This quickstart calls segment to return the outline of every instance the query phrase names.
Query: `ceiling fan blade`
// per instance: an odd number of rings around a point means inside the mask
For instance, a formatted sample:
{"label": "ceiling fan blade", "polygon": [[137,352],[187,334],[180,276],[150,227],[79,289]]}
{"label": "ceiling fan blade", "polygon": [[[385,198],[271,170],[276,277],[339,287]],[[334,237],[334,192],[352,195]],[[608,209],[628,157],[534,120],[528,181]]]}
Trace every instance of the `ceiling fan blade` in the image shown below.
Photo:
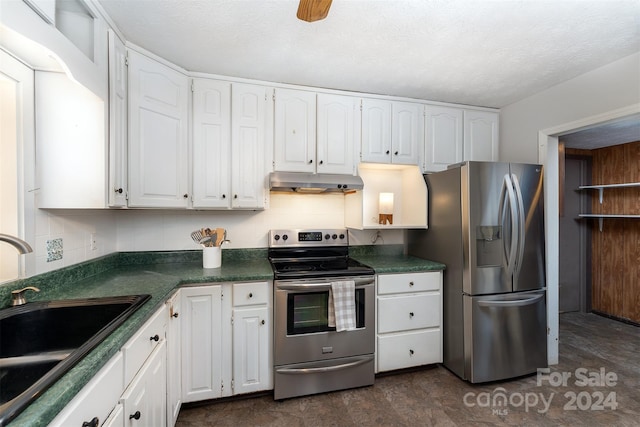
{"label": "ceiling fan blade", "polygon": [[330,6],[331,6],[332,0],[300,0],[297,15],[298,18],[305,21],[310,22],[321,20],[327,17]]}

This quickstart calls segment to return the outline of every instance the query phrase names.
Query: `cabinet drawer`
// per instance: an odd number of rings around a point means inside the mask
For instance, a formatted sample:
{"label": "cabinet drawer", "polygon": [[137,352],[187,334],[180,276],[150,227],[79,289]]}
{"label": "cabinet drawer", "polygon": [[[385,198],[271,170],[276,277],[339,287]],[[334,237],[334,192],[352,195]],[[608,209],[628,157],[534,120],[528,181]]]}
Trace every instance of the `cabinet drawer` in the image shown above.
{"label": "cabinet drawer", "polygon": [[124,356],[125,380],[125,384],[129,384],[142,365],[157,345],[165,340],[165,307],[163,306],[158,310],[126,344],[122,348]]}
{"label": "cabinet drawer", "polygon": [[440,302],[441,298],[440,294],[426,293],[420,294],[404,294],[401,296],[378,297],[378,333],[384,333],[440,326]]}
{"label": "cabinet drawer", "polygon": [[118,352],[90,381],[58,415],[51,423],[50,426],[81,426],[85,422],[90,422],[93,418],[97,417],[101,423],[109,414],[117,403],[124,389],[124,375],[123,358],[122,353]]}
{"label": "cabinet drawer", "polygon": [[438,291],[441,287],[441,277],[442,273],[439,271],[430,272],[411,273],[378,275],[378,295],[385,294],[430,291]]}
{"label": "cabinet drawer", "polygon": [[433,329],[431,330],[410,332],[398,334],[392,334],[378,337],[378,371],[385,371],[442,362],[441,337],[441,329]]}
{"label": "cabinet drawer", "polygon": [[267,282],[256,282],[254,283],[237,283],[233,284],[233,307],[252,305],[263,304],[268,304],[268,295],[269,287]]}

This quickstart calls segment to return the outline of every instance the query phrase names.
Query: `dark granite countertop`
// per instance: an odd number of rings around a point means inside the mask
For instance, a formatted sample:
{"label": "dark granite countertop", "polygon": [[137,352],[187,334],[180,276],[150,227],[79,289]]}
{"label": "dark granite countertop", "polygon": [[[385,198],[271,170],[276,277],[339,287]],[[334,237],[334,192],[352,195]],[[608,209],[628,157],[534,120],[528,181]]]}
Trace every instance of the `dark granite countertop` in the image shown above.
{"label": "dark granite countertop", "polygon": [[[0,308],[9,306],[11,291],[28,285],[40,288],[40,293],[27,295],[30,301],[97,297],[139,294],[150,294],[151,298],[117,329],[12,421],[10,427],[38,427],[48,425],[58,413],[135,333],[152,314],[181,286],[218,282],[231,282],[273,280],[273,272],[268,260],[266,249],[223,249],[222,267],[215,269],[202,269],[202,251],[132,252],[117,253],[62,269],[0,286]],[[350,248],[350,256],[370,266],[378,273],[393,273],[440,270],[446,267],[442,264],[402,254],[402,245],[382,246],[357,246]]]}
{"label": "dark granite countertop", "polygon": [[446,266],[440,263],[406,255],[404,254],[402,245],[387,245],[383,246],[355,246],[350,248],[350,256],[355,259],[373,268],[377,274],[416,272],[444,270]]}
{"label": "dark granite countertop", "polygon": [[59,412],[82,388],[161,306],[180,286],[205,283],[273,280],[273,273],[264,249],[251,250],[223,250],[222,267],[215,269],[203,269],[201,251],[164,252],[150,253],[118,253],[57,271],[18,281],[0,288],[0,300],[5,308],[9,303],[9,291],[28,285],[36,286],[41,289],[41,293],[29,293],[28,301],[83,298],[139,294],[150,294],[151,298],[118,328],[14,419],[8,426],[15,427],[21,426],[38,427],[48,425]]}

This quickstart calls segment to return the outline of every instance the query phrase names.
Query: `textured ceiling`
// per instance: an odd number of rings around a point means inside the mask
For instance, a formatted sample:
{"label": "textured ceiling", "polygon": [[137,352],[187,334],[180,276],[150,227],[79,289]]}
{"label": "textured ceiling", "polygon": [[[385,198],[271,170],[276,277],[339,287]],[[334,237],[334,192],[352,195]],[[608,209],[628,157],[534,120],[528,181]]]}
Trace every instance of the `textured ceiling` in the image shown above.
{"label": "textured ceiling", "polygon": [[604,147],[632,142],[640,141],[640,114],[634,114],[621,119],[615,120],[565,135],[559,137],[559,140],[564,143],[566,147],[572,148],[589,149],[596,149]]}
{"label": "textured ceiling", "polygon": [[501,107],[608,63],[640,51],[640,0],[448,0],[400,1],[334,0],[327,19],[311,23],[296,19],[298,0],[98,0],[128,40],[188,70],[269,81],[491,107]]}

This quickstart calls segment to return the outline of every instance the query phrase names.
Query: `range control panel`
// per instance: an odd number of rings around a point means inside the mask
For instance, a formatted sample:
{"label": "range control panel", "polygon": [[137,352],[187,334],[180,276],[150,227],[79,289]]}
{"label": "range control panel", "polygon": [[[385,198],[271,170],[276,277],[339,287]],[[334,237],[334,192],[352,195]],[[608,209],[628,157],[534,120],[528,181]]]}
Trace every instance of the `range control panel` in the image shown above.
{"label": "range control panel", "polygon": [[270,230],[269,235],[269,247],[288,247],[303,246],[307,247],[312,246],[348,246],[348,231],[345,229],[279,229],[277,230]]}

